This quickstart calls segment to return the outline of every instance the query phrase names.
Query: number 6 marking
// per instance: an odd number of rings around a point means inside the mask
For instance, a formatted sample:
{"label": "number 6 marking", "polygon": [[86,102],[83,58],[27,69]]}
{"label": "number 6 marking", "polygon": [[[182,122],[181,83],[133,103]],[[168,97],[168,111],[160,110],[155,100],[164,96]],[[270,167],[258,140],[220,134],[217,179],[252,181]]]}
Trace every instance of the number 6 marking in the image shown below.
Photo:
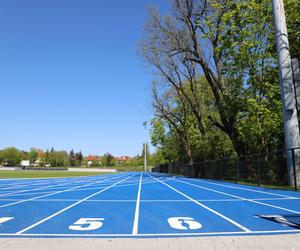
{"label": "number 6 marking", "polygon": [[168,218],[168,222],[171,227],[176,229],[183,230],[193,230],[202,228],[202,225],[198,222],[193,219],[195,218],[187,217],[170,217],[172,218]]}
{"label": "number 6 marking", "polygon": [[[104,218],[81,218],[74,223],[74,224],[69,226],[70,231],[71,230],[82,231],[95,230],[101,228],[103,224],[104,223],[100,222],[104,220]],[[84,226],[85,225],[87,226]]]}

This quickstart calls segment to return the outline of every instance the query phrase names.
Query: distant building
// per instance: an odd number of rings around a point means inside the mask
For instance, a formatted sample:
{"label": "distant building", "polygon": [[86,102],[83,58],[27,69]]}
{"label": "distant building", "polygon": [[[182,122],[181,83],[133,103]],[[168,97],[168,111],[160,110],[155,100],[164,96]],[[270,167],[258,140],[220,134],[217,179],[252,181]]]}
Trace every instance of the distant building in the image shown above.
{"label": "distant building", "polygon": [[21,167],[26,168],[24,167],[29,167],[30,165],[30,161],[28,160],[22,160],[20,163]]}
{"label": "distant building", "polygon": [[116,165],[120,165],[125,163],[129,163],[130,162],[132,158],[128,156],[122,156],[118,157],[115,157],[115,161]]}
{"label": "distant building", "polygon": [[94,156],[90,155],[86,157],[85,158],[86,162],[87,160],[87,166],[91,166],[93,163],[94,162],[95,162],[100,165],[101,163],[101,157],[98,156]]}
{"label": "distant building", "polygon": [[43,165],[46,154],[43,150],[39,149],[36,150],[36,151],[38,155],[37,160],[31,165],[35,166],[39,166]]}

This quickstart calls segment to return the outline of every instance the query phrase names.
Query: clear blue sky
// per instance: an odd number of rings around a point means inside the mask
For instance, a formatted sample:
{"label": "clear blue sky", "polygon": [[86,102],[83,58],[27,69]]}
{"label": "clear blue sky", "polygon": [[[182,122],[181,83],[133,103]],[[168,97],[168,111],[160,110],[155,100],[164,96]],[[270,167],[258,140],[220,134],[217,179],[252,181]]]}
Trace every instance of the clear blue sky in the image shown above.
{"label": "clear blue sky", "polygon": [[168,8],[168,1],[154,0],[117,0],[113,1],[85,0],[1,0],[0,5],[0,101],[1,113],[0,148],[12,146],[25,150],[35,147],[45,149],[53,147],[58,150],[81,150],[85,154],[102,154],[109,152],[115,155],[135,155],[141,152],[144,135],[143,121],[151,119],[151,72],[143,67],[142,61],[137,54],[138,45],[147,15],[147,6],[152,3],[164,10]]}

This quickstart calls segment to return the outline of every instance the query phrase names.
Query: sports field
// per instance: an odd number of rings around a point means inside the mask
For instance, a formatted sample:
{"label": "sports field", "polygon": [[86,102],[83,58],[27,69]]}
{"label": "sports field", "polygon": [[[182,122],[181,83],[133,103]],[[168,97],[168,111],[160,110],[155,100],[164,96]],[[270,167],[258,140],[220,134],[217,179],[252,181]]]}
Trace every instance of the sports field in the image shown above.
{"label": "sports field", "polygon": [[0,236],[5,237],[157,237],[238,235],[300,233],[300,193],[290,191],[274,190],[199,179],[190,179],[153,173],[123,173],[110,175],[66,178],[36,179],[0,179]]}
{"label": "sports field", "polygon": [[47,171],[36,170],[16,171],[10,171],[6,170],[2,171],[0,169],[0,179],[5,178],[38,178],[57,177],[66,177],[85,176],[90,176],[104,174],[108,174],[104,172],[87,172],[83,170],[82,172],[62,171],[57,171],[53,170]]}

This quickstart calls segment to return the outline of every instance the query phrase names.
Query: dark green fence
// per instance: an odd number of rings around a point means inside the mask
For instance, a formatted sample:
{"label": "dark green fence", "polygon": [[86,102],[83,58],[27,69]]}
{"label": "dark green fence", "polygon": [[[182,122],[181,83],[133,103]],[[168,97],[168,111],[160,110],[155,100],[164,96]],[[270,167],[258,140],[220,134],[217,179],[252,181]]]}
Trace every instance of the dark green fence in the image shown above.
{"label": "dark green fence", "polygon": [[[190,165],[179,162],[164,164],[156,167],[151,170],[154,172],[166,173],[173,174],[179,174],[187,177],[208,179],[230,181],[238,183],[246,183],[253,184],[258,186],[263,185],[284,186],[288,186],[288,176],[286,156],[286,152],[282,151],[271,152],[271,153],[247,155],[242,157],[229,158],[199,162],[195,162],[194,164]],[[300,166],[299,162],[300,148],[287,150],[292,156],[293,161],[290,173],[293,177],[294,182],[293,185],[296,191],[297,189],[297,169],[300,176]]]}

